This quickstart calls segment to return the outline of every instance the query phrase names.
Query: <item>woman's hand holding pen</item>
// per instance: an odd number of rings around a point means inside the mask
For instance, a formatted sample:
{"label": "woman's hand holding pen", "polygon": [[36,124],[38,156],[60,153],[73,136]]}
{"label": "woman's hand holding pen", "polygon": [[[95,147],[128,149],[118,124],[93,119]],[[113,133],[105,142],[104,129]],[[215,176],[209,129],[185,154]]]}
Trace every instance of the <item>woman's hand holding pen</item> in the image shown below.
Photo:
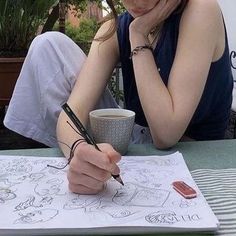
{"label": "woman's hand holding pen", "polygon": [[116,163],[120,161],[121,155],[117,152],[114,149],[110,144],[98,144],[100,151],[99,151],[92,145],[88,144],[84,142],[78,145],[74,153],[74,156],[71,161],[70,164],[67,177],[69,182],[69,189],[73,192],[83,194],[95,194],[101,191],[104,187],[106,181],[111,178],[111,174],[115,175],[119,174],[120,170]]}

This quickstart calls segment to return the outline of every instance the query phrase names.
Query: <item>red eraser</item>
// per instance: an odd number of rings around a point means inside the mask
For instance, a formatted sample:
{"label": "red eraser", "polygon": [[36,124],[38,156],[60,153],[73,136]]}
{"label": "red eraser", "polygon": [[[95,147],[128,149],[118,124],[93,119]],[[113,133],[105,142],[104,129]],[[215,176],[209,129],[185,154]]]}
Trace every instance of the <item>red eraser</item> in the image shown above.
{"label": "red eraser", "polygon": [[182,181],[176,181],[172,183],[174,189],[184,197],[184,198],[188,199],[195,198],[197,195],[196,191],[191,187],[184,182]]}

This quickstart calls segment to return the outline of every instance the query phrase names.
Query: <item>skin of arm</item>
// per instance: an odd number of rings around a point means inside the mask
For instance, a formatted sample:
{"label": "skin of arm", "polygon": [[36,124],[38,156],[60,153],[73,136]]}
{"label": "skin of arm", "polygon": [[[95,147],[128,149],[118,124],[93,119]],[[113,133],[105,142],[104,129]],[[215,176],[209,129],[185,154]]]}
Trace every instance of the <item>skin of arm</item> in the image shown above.
{"label": "skin of arm", "polygon": [[[69,98],[68,103],[71,108],[78,117],[85,127],[88,120],[88,113],[94,108],[106,86],[106,85],[119,58],[117,37],[116,34],[105,42],[93,41],[88,57],[85,62],[80,73],[75,85]],[[72,192],[87,194],[94,194],[102,190],[105,182],[111,177],[111,174],[119,174],[119,170],[117,163],[121,157],[119,153],[115,151],[111,145],[107,144],[98,144],[102,152],[98,151],[91,145],[84,142],[76,147],[74,155],[70,163],[68,173],[69,187]],[[60,143],[63,142],[71,147],[74,141],[81,138],[67,123],[69,120],[66,114],[62,111],[59,116],[57,127],[57,139],[58,137],[60,148],[68,159],[70,150],[67,146]],[[95,38],[105,34],[110,24],[108,21],[99,29]]]}
{"label": "skin of arm", "polygon": [[[152,136],[155,146],[161,149],[169,148],[178,142],[183,135],[199,103],[206,81],[211,63],[220,58],[224,50],[224,30],[221,13],[218,4],[213,0],[203,1],[205,0],[190,0],[183,13],[180,24],[179,35],[176,54],[170,73],[167,88],[164,84],[157,69],[152,53],[148,50],[140,51],[137,55],[133,56],[133,63],[136,83],[140,99]],[[174,5],[173,0],[166,1],[160,0],[156,7],[146,14],[135,19],[130,25],[129,30],[130,34],[131,50],[138,46],[143,45],[147,42],[147,32],[151,32],[147,25],[154,25],[160,23],[163,19],[168,17]],[[160,15],[160,7],[163,11]]]}

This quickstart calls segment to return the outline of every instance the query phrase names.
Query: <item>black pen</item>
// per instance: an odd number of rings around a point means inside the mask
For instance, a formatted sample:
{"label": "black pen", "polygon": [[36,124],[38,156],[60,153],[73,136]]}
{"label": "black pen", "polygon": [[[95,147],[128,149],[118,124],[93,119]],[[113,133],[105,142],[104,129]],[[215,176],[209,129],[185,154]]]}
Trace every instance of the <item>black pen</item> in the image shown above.
{"label": "black pen", "polygon": [[[83,125],[78,118],[71,109],[67,103],[66,102],[63,106],[62,104],[62,108],[65,112],[76,127],[79,131],[88,144],[92,144],[97,150],[101,151],[98,146],[94,140],[89,134]],[[124,185],[124,184],[120,176],[121,175],[113,175],[111,176],[121,184]]]}

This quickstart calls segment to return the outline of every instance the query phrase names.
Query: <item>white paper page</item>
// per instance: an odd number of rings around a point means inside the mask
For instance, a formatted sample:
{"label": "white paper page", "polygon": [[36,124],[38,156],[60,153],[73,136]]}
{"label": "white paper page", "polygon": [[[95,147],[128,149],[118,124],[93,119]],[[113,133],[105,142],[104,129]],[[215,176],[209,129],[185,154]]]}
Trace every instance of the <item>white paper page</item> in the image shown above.
{"label": "white paper page", "polygon": [[[46,157],[30,157],[0,156],[0,229],[29,229],[46,228],[50,229],[55,228],[84,228],[120,226],[128,226],[167,227],[171,232],[171,228],[183,228],[198,230],[212,230],[217,228],[218,222],[203,196],[195,184],[185,163],[181,153],[178,152],[173,154],[165,156],[124,156],[119,164],[121,171],[121,177],[126,185],[122,186],[112,178],[107,184],[104,191],[97,195],[80,195],[69,192],[66,174],[66,170],[58,170],[48,167],[47,164],[62,166],[67,162],[62,158]],[[172,182],[177,180],[182,180],[192,187],[197,191],[197,197],[193,199],[187,200],[174,190],[172,186]]]}

